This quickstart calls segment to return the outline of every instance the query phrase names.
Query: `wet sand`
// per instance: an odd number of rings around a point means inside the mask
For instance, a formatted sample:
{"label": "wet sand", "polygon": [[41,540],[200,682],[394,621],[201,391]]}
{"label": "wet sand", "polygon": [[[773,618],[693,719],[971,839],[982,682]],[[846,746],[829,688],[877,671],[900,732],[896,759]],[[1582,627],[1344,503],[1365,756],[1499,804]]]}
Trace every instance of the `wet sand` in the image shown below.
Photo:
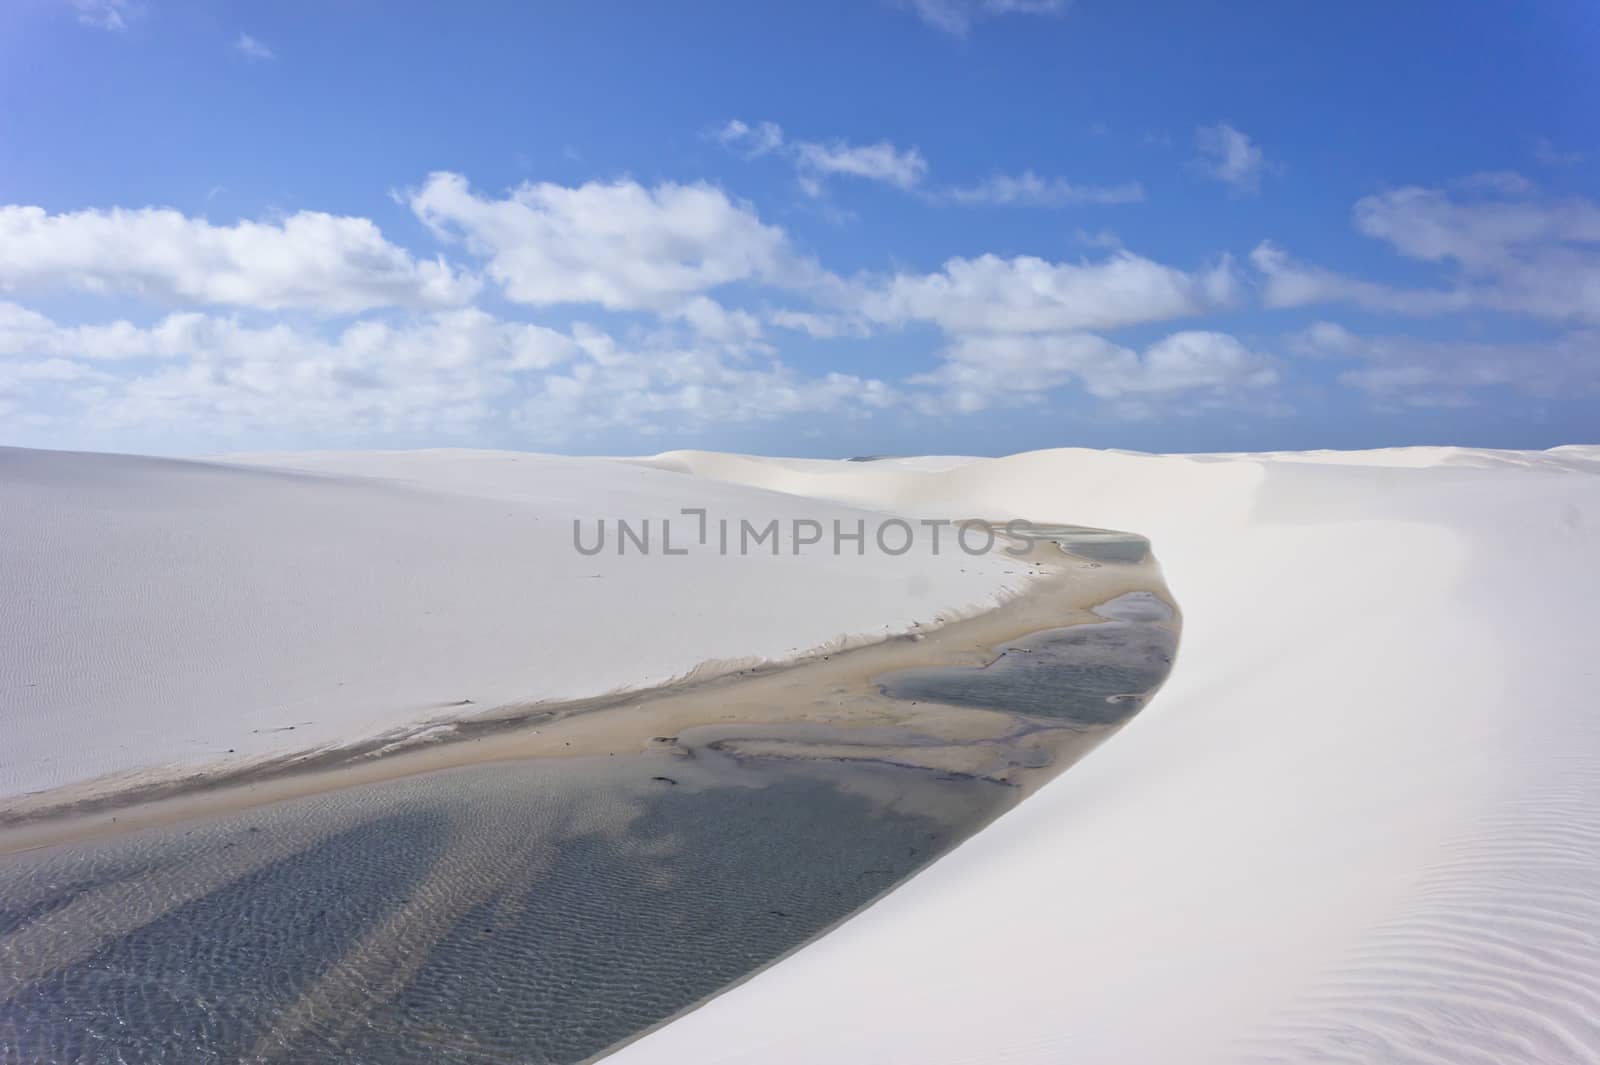
{"label": "wet sand", "polygon": [[[1004,646],[1044,631],[1102,621],[1093,608],[1129,593],[1146,593],[1171,603],[1154,560],[1107,564],[1064,552],[1052,541],[1038,541],[1016,564],[1036,572],[1027,592],[985,613],[865,646],[777,665],[574,702],[516,706],[352,748],[310,754],[233,773],[149,784],[102,781],[27,797],[0,809],[0,854],[109,835],[442,769],[521,759],[668,754],[696,729],[736,722],[751,729],[798,724],[822,725],[849,734],[873,728],[902,728],[933,739],[905,764],[941,767],[940,758],[970,759],[952,750],[1003,742],[1015,729],[1011,714],[893,699],[878,691],[877,678],[899,671],[941,666],[978,667],[993,661]],[[1050,773],[1032,773],[1024,766],[992,776],[1027,793],[1090,750],[1100,734],[1064,726],[1049,737]]]}

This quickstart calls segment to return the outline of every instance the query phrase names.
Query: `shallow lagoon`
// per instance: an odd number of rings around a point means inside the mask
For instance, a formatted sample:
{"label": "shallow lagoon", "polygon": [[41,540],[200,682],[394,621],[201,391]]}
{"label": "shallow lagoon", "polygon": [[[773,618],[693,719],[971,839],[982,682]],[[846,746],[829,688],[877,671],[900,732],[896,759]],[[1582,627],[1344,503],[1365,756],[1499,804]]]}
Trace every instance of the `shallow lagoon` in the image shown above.
{"label": "shallow lagoon", "polygon": [[[661,764],[642,758],[548,761],[463,769],[288,803],[197,826],[148,832],[93,846],[70,847],[0,865],[0,888],[12,932],[0,945],[0,958],[14,978],[0,1007],[0,1043],[6,1060],[96,1062],[339,1060],[349,1062],[576,1062],[680,1011],[827,928],[981,825],[1012,801],[1004,785],[883,766],[780,763]],[[145,912],[128,912],[129,892],[147,897]]]}
{"label": "shallow lagoon", "polygon": [[[1107,734],[1139,709],[1167,675],[1177,643],[1172,608],[1150,593],[1132,593],[1097,607],[1100,623],[1042,631],[996,648],[987,665],[906,669],[878,677],[885,697],[1011,715],[1011,730],[974,732],[994,772],[896,764],[894,753],[964,742],[902,729],[858,729],[844,736],[827,719],[751,728],[734,722],[624,757],[546,758],[448,769],[289,800],[239,813],[0,858],[0,1062],[582,1062],[646,1031],[824,932],[1016,803],[1021,793],[1009,768],[1050,765],[1042,735]],[[1113,565],[1145,558],[1143,539],[1064,527],[1053,537],[1069,553]]]}
{"label": "shallow lagoon", "polygon": [[882,678],[881,691],[893,698],[1006,711],[1083,725],[1119,725],[1141,709],[1169,673],[1178,644],[1170,607],[1149,593],[1135,593],[1103,605],[1095,611],[1106,620],[1102,623],[1047,630],[999,647],[994,661],[979,667],[930,667],[896,672]]}

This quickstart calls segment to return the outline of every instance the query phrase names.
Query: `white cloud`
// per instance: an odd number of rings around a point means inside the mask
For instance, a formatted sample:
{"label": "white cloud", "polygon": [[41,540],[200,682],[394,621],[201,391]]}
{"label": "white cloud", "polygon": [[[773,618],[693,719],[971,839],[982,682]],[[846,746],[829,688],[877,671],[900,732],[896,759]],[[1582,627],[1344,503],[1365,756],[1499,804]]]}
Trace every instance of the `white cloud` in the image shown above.
{"label": "white cloud", "polygon": [[1600,206],[1581,198],[1555,199],[1534,195],[1534,185],[1514,174],[1515,182],[1506,182],[1506,175],[1495,175],[1499,181],[1469,183],[1469,188],[1485,195],[1459,197],[1439,189],[1408,187],[1362,198],[1352,211],[1357,229],[1367,236],[1387,242],[1404,256],[1431,262],[1453,261],[1471,275],[1499,275],[1564,246],[1600,245]]}
{"label": "white cloud", "polygon": [[284,324],[261,327],[242,324],[237,319],[190,311],[169,314],[147,328],[124,320],[107,324],[65,325],[15,303],[0,302],[0,357],[31,356],[61,356],[100,362],[137,359],[195,358],[244,361],[260,358],[292,363],[310,361],[336,351],[341,359],[380,359],[391,350],[398,361],[437,366],[460,365],[478,360],[506,369],[546,368],[576,351],[569,338],[557,331],[534,324],[499,321],[478,308],[437,311],[399,325],[370,319],[348,325],[330,342],[317,334]]}
{"label": "white cloud", "polygon": [[169,209],[95,210],[50,214],[36,206],[0,205],[0,291],[55,287],[91,292],[121,292],[168,303],[225,304],[264,309],[306,308],[339,313],[390,305],[429,307],[457,305],[472,299],[478,284],[440,261],[417,261],[410,253],[388,242],[371,220],[302,211],[276,223],[241,222],[222,226]]}
{"label": "white cloud", "polygon": [[798,171],[802,188],[811,196],[821,196],[827,178],[846,176],[881,182],[906,190],[919,186],[928,172],[928,163],[916,148],[902,149],[888,142],[854,145],[842,140],[828,142],[788,140],[779,124],[763,121],[752,125],[733,118],[715,134],[721,143],[752,158],[779,152],[791,160]]}
{"label": "white cloud", "polygon": [[804,268],[791,254],[782,229],[762,223],[755,211],[708,184],[663,184],[650,189],[630,180],[569,187],[545,183],[520,185],[500,200],[475,195],[462,175],[435,172],[409,199],[413,211],[441,236],[463,238],[471,251],[486,258],[488,271],[512,300],[528,304],[593,303],[612,309],[672,309],[691,297],[724,284],[748,280],[779,281],[795,279]]}
{"label": "white cloud", "polygon": [[1484,342],[1422,339],[1400,336],[1360,336],[1335,323],[1319,322],[1290,338],[1290,345],[1298,354],[1352,360],[1358,365],[1339,374],[1339,382],[1364,392],[1378,404],[1419,407],[1464,406],[1480,401],[1486,394],[1518,393],[1543,400],[1600,394],[1600,331],[1575,331],[1554,338],[1507,342]]}
{"label": "white cloud", "polygon": [[803,142],[794,145],[798,165],[803,172],[822,177],[845,175],[886,183],[902,189],[910,189],[921,182],[928,169],[926,161],[917,149],[900,149],[887,142],[864,145],[851,145],[841,140],[827,144]]}
{"label": "white cloud", "polygon": [[1268,165],[1264,153],[1245,133],[1224,122],[1197,129],[1196,138],[1199,154],[1196,165],[1204,175],[1230,186],[1238,193],[1254,194],[1259,191],[1261,178]]}
{"label": "white cloud", "polygon": [[[626,315],[608,331],[581,325],[566,331],[497,319],[470,304],[479,282],[442,261],[420,263],[365,220],[304,212],[278,222],[219,226],[169,210],[89,211],[58,215],[23,206],[0,209],[0,291],[37,287],[137,295],[172,303],[349,312],[399,306],[407,312],[319,327],[293,318],[273,326],[188,308],[151,322],[60,323],[15,303],[0,302],[0,361],[7,365],[3,404],[74,410],[82,424],[163,429],[172,426],[360,433],[465,432],[514,420],[544,438],[570,437],[611,425],[646,431],[808,415],[847,416],[897,407],[979,409],[1070,385],[1124,407],[1179,394],[1208,403],[1271,379],[1271,365],[1223,334],[1185,331],[1137,352],[1085,332],[1202,313],[1233,303],[1239,288],[1231,261],[1188,272],[1120,250],[1097,261],[1053,262],[1028,256],[953,258],[936,271],[844,280],[797,256],[784,232],[710,184],[525,184],[497,197],[475,193],[459,174],[436,173],[408,197],[411,208],[439,237],[461,243],[512,301],[530,305],[587,305]],[[804,373],[778,360],[768,330],[828,340],[921,323],[945,333],[938,370],[900,385],[847,372]],[[748,306],[748,292],[718,292],[733,285],[783,287],[792,304]],[[839,154],[801,164],[838,173],[883,166],[892,153],[868,163]]]}
{"label": "white cloud", "polygon": [[1589,244],[1600,242],[1600,207],[1585,199],[1553,200],[1523,196],[1533,188],[1524,179],[1509,185],[1503,178],[1484,190],[1502,193],[1499,197],[1482,196],[1462,200],[1440,189],[1408,187],[1362,198],[1352,211],[1357,228],[1366,235],[1390,243],[1401,255],[1433,262],[1454,260],[1473,273],[1498,271],[1525,251],[1560,243]]}
{"label": "white cloud", "polygon": [[1232,303],[1238,291],[1232,265],[1227,259],[1206,271],[1190,273],[1123,251],[1099,262],[1057,263],[1026,256],[1007,259],[992,255],[950,259],[938,273],[896,276],[883,285],[868,285],[858,295],[861,311],[870,319],[888,324],[928,321],[951,333],[1022,333],[1111,328],[1201,313]]}
{"label": "white cloud", "polygon": [[78,23],[86,26],[111,31],[123,31],[127,29],[130,21],[143,14],[143,6],[130,0],[71,0],[72,7],[76,10]]}
{"label": "white cloud", "polygon": [[1229,260],[1191,274],[1121,250],[1100,262],[1054,263],[1033,257],[952,259],[938,273],[897,276],[883,283],[857,282],[853,291],[861,315],[889,326],[923,322],[935,325],[950,338],[937,369],[908,381],[924,391],[914,401],[925,411],[977,412],[995,406],[1040,401],[1052,390],[1073,384],[1127,415],[1150,413],[1151,405],[1182,394],[1190,404],[1216,404],[1276,382],[1273,363],[1223,333],[1179,331],[1139,352],[1088,332],[1208,312],[1233,303],[1239,287]]}
{"label": "white cloud", "polygon": [[233,49],[248,59],[258,61],[276,59],[275,53],[266,45],[251,35],[241,32],[232,44]]}
{"label": "white cloud", "polygon": [[1278,375],[1270,358],[1252,351],[1228,334],[1188,330],[1170,335],[1139,352],[1090,333],[962,336],[946,350],[944,366],[914,381],[938,389],[945,406],[965,413],[999,406],[1036,401],[1052,389],[1074,383],[1093,396],[1144,412],[1147,403],[1177,398],[1222,402],[1275,384]]}
{"label": "white cloud", "polygon": [[1145,197],[1142,185],[1135,181],[1112,186],[1076,185],[1061,177],[1045,178],[1027,170],[1016,176],[1002,175],[993,176],[975,185],[948,190],[943,196],[955,203],[1050,207],[1089,204],[1110,205],[1142,202]]}
{"label": "white cloud", "polygon": [[837,372],[809,378],[775,360],[755,366],[690,347],[629,348],[605,334],[578,332],[588,358],[574,362],[561,374],[544,376],[519,409],[521,419],[544,434],[559,437],[618,425],[649,433],[668,426],[691,427],[770,420],[804,414],[830,416],[870,413],[898,405],[903,399],[893,387],[881,381]]}
{"label": "white cloud", "polygon": [[124,320],[111,323],[69,326],[58,324],[46,316],[14,303],[0,301],[0,357],[66,357],[76,360],[109,361],[146,357],[165,357],[179,338],[185,322],[204,317],[192,314],[171,315],[155,328],[144,329]]}
{"label": "white cloud", "polygon": [[1479,192],[1497,194],[1504,196],[1524,196],[1536,192],[1538,187],[1524,176],[1514,171],[1483,171],[1467,175],[1450,183],[1453,188],[1470,192]]}
{"label": "white cloud", "polygon": [[1010,15],[1058,16],[1066,12],[1070,0],[899,0],[900,5],[910,10],[929,26],[955,36],[964,36],[976,22],[989,18]]}
{"label": "white cloud", "polygon": [[756,315],[741,309],[728,309],[708,297],[699,295],[671,313],[673,317],[685,322],[703,339],[741,349],[749,348],[761,339],[763,330],[761,321]]}
{"label": "white cloud", "polygon": [[84,364],[60,358],[0,360],[0,406],[9,406],[29,396],[43,383],[55,385],[105,379],[106,375]]}
{"label": "white cloud", "polygon": [[784,136],[780,126],[770,121],[763,121],[751,126],[738,119],[731,119],[715,135],[723,145],[745,152],[750,157],[758,157],[780,149],[784,144]]}
{"label": "white cloud", "polygon": [[1410,186],[1363,198],[1354,207],[1354,223],[1363,234],[1383,241],[1408,258],[1454,266],[1474,306],[1550,319],[1600,322],[1600,206],[1584,198],[1554,198],[1541,195],[1530,182],[1477,182],[1455,192]]}
{"label": "white cloud", "polygon": [[140,428],[164,430],[192,427],[210,433],[301,427],[326,434],[465,429],[491,418],[495,401],[510,393],[520,376],[544,371],[578,355],[572,338],[541,326],[499,321],[475,308],[435,312],[402,322],[358,321],[330,336],[282,324],[254,328],[231,318],[192,312],[172,314],[146,328],[123,322],[68,327],[15,305],[0,304],[0,375],[15,366],[71,366],[73,372],[34,380],[33,404],[39,406],[44,389],[58,404],[70,407],[77,422],[97,429]]}
{"label": "white cloud", "polygon": [[1247,348],[1234,337],[1215,331],[1186,331],[1170,335],[1146,349],[1139,373],[1119,381],[1108,382],[1100,387],[1115,390],[1110,394],[1190,392],[1200,390],[1256,389],[1275,383],[1278,375],[1269,358]]}
{"label": "white cloud", "polygon": [[1080,228],[1074,231],[1073,238],[1076,242],[1085,246],[1094,248],[1115,250],[1123,248],[1123,242],[1118,234],[1114,231],[1103,228],[1097,231],[1088,231]]}
{"label": "white cloud", "polygon": [[1294,306],[1344,301],[1368,309],[1413,314],[1435,314],[1485,309],[1552,320],[1600,323],[1600,207],[1585,198],[1547,198],[1518,174],[1492,173],[1464,179],[1449,190],[1407,187],[1365,197],[1356,203],[1352,217],[1359,232],[1386,243],[1404,257],[1450,268],[1449,288],[1405,289],[1353,279],[1297,262],[1269,242],[1257,247],[1251,259],[1266,281],[1264,300],[1270,306]]}
{"label": "white cloud", "polygon": [[[792,141],[778,124],[767,120],[752,124],[733,118],[715,133],[716,140],[751,159],[778,153],[794,162],[802,189],[812,196],[821,196],[829,178],[844,176],[879,182],[907,191],[922,189],[931,167],[918,148],[902,148],[887,141],[857,145],[843,140],[823,141]],[[1108,186],[1075,184],[1061,177],[1044,177],[1028,169],[1017,175],[994,175],[975,184],[924,193],[930,201],[960,204],[1051,207],[1091,204],[1124,204],[1144,201],[1144,188],[1137,181]]]}
{"label": "white cloud", "polygon": [[1589,152],[1559,149],[1548,137],[1537,137],[1533,144],[1533,154],[1536,161],[1546,166],[1559,167],[1575,165],[1584,161],[1588,156]]}
{"label": "white cloud", "polygon": [[1314,357],[1338,354],[1349,354],[1359,346],[1359,338],[1340,323],[1319,320],[1298,333],[1289,335],[1286,339],[1289,349],[1297,354]]}
{"label": "white cloud", "polygon": [[1263,279],[1262,302],[1272,309],[1332,303],[1348,303],[1368,310],[1417,315],[1430,315],[1467,310],[1470,306],[1470,297],[1460,290],[1404,289],[1352,278],[1295,260],[1287,252],[1270,242],[1263,242],[1252,251],[1250,260]]}
{"label": "white cloud", "polygon": [[767,312],[767,320],[776,327],[796,332],[802,332],[814,339],[831,339],[841,337],[863,337],[870,334],[870,327],[859,316],[818,313],[788,309],[778,309]]}
{"label": "white cloud", "polygon": [[[753,359],[737,334],[751,323],[745,314],[694,301],[683,310],[696,329],[688,343],[658,338],[635,344],[581,323],[569,333],[534,324],[499,320],[477,308],[433,312],[394,322],[364,319],[330,334],[281,324],[258,328],[231,318],[192,312],[172,314],[145,328],[127,322],[69,327],[18,305],[0,302],[0,403],[21,409],[66,408],[75,422],[104,429],[191,430],[209,434],[302,430],[332,436],[406,432],[456,434],[513,422],[542,439],[559,439],[614,425],[642,432],[779,418],[802,413],[828,416],[884,409],[902,401],[898,391],[883,382],[839,372],[810,377],[774,359]],[[727,330],[719,340],[708,340],[707,322]]]}

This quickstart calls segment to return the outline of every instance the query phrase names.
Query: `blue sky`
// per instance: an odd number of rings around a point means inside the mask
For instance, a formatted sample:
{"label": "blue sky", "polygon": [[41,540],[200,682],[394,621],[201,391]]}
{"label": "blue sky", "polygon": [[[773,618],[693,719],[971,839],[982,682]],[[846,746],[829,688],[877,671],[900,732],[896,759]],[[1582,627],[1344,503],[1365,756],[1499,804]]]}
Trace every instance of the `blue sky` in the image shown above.
{"label": "blue sky", "polygon": [[1018,0],[815,3],[267,4],[188,0],[19,0],[0,13],[0,443],[188,453],[275,448],[443,445],[628,453],[684,446],[799,454],[999,452],[1063,445],[1218,451],[1444,443],[1533,448],[1600,438],[1600,9],[1588,2],[1295,5]]}

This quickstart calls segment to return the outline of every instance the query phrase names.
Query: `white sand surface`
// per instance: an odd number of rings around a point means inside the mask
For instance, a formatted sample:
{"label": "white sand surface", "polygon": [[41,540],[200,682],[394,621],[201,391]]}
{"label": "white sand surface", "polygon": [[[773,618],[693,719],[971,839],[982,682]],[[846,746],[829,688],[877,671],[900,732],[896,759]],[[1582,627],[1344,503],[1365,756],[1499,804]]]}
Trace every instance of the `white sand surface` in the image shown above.
{"label": "white sand surface", "polygon": [[[802,518],[853,528],[860,511],[617,461],[471,451],[317,454],[205,463],[109,455],[0,449],[0,799],[92,780],[143,781],[355,742],[522,701],[579,697],[658,683],[711,663],[783,659],[824,645],[874,638],[987,607],[1026,579],[1009,557],[932,556],[924,544],[903,556],[835,554],[826,545],[773,557],[764,546],[748,557],[694,545],[699,519],[678,515],[684,506],[760,526]],[[590,558],[573,549],[572,520],[581,518],[590,544],[596,520],[651,518],[653,554],[616,554],[614,524],[605,551]],[[675,518],[673,536],[682,556],[661,554],[661,518]]]}
{"label": "white sand surface", "polygon": [[887,899],[772,969],[620,1052],[618,1063],[917,1063],[1427,1062],[1441,1065],[1600,1062],[1600,621],[1600,449],[1571,447],[1538,453],[1435,449],[1299,455],[1162,457],[1065,450],[928,470],[886,462],[787,464],[693,452],[659,457],[661,466],[863,505],[1066,521],[1131,529],[1150,535],[1185,616],[1184,646],[1168,686],[1128,728],[1062,777]]}
{"label": "white sand surface", "polygon": [[564,696],[659,680],[707,659],[782,656],[848,633],[870,635],[983,603],[1018,577],[993,564],[926,558],[582,558],[570,549],[570,517],[706,506],[759,516],[824,516],[853,507],[944,517],[1024,518],[1134,529],[1151,537],[1185,617],[1184,643],[1169,685],[1123,733],[921,876],[817,943],[619,1053],[619,1063],[992,1063],[1345,1062],[1600,1062],[1600,654],[1600,447],[1531,452],[1456,450],[1167,457],[1063,449],[992,460],[776,461],[686,451],[635,460],[575,460],[487,453],[337,454],[266,458],[279,469],[17,451],[0,453],[0,789],[11,794],[109,772],[267,755],[522,698]]}

